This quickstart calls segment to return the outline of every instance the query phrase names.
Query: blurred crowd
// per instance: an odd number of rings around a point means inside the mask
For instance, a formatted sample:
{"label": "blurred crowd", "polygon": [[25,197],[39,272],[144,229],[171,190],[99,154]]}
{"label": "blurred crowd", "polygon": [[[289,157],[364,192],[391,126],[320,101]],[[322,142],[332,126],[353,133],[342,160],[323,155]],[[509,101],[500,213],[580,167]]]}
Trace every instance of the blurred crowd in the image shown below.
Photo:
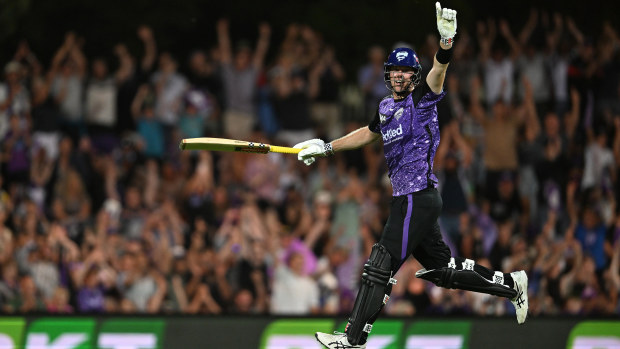
{"label": "blurred crowd", "polygon": [[[283,314],[346,314],[351,310],[363,264],[382,231],[392,194],[380,143],[320,160],[308,168],[291,155],[178,151],[181,138],[212,136],[288,145],[319,136],[328,141],[367,124],[375,113],[377,102],[389,92],[384,85],[383,63],[392,47],[369,46],[367,64],[358,67],[358,77],[346,77],[336,49],[309,25],[289,24],[280,43],[273,42],[269,23],[261,23],[254,39],[232,39],[229,28],[235,22],[222,19],[213,26],[218,41],[183,58],[159,48],[152,29],[141,25],[136,33],[143,50],[133,53],[122,43],[110,49],[110,58],[85,56],[88,39],[69,31],[49,63],[40,61],[26,41],[20,42],[12,61],[5,63],[0,89],[1,186],[0,204],[0,313],[94,313]],[[439,226],[454,255],[464,256],[498,271],[527,270],[531,315],[585,314],[620,315],[620,217],[616,203],[620,196],[617,171],[620,161],[620,41],[615,27],[605,22],[594,36],[584,35],[571,17],[534,10],[521,27],[498,18],[478,21],[474,28],[459,28],[445,87],[448,93],[439,106],[442,140],[434,163],[444,204]],[[400,269],[386,313],[397,315],[451,314],[506,315],[514,311],[508,300],[483,294],[443,289],[413,277],[420,265],[412,258]],[[431,29],[425,41],[414,46],[427,73],[439,41]]]}

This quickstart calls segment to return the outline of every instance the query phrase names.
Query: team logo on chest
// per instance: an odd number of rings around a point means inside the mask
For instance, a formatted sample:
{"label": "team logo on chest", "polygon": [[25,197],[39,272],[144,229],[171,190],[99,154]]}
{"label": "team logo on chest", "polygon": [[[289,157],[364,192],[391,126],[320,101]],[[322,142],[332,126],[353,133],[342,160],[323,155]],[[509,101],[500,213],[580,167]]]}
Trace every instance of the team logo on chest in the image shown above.
{"label": "team logo on chest", "polygon": [[398,109],[394,115],[394,118],[395,116],[396,120],[399,120],[402,116],[404,111],[403,108]]}

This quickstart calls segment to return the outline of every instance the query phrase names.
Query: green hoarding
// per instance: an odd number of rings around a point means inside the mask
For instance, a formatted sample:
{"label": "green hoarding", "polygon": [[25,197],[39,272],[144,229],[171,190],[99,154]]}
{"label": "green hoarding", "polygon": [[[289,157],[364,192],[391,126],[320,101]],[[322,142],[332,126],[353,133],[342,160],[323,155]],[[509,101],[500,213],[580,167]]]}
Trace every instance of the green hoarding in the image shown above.
{"label": "green hoarding", "polygon": [[314,332],[331,332],[334,327],[334,320],[312,319],[284,319],[271,322],[262,334],[260,349],[320,349],[323,347],[315,340]]}
{"label": "green hoarding", "polygon": [[443,320],[439,321],[419,321],[412,324],[407,331],[405,344],[403,348],[408,349],[468,349],[469,338],[471,325],[471,321],[458,321]]}
{"label": "green hoarding", "polygon": [[25,349],[90,349],[94,347],[95,331],[95,320],[91,318],[55,318],[49,317],[39,319],[32,322],[29,326],[26,338]]}
{"label": "green hoarding", "polygon": [[98,334],[97,345],[97,349],[159,349],[163,348],[163,332],[165,327],[165,323],[163,319],[114,319],[103,322]]}
{"label": "green hoarding", "polygon": [[0,318],[0,349],[21,349],[23,346],[22,342],[23,340],[23,334],[25,326],[25,320],[20,317],[8,317],[6,318]]}
{"label": "green hoarding", "polygon": [[[343,331],[346,323],[342,318],[307,318],[301,317],[285,318],[238,316],[161,316],[145,317],[69,316],[22,316],[0,317],[0,349],[148,349],[209,348],[323,349],[314,338],[314,332]],[[492,319],[452,318],[394,318],[384,317],[374,324],[368,344],[368,349],[484,349],[491,348],[514,349],[541,349],[556,348],[579,349],[620,349],[620,321],[583,320],[567,317],[530,319],[525,325],[517,325],[513,318]]]}
{"label": "green hoarding", "polygon": [[567,343],[567,349],[616,349],[620,348],[620,322],[616,321],[584,321],[576,325],[570,333]]}
{"label": "green hoarding", "polygon": [[[374,323],[368,340],[367,347],[377,349],[398,349],[402,348],[402,334],[404,326],[404,322],[400,320],[390,320],[380,319]],[[343,332],[347,324],[346,320],[338,326],[338,331]]]}

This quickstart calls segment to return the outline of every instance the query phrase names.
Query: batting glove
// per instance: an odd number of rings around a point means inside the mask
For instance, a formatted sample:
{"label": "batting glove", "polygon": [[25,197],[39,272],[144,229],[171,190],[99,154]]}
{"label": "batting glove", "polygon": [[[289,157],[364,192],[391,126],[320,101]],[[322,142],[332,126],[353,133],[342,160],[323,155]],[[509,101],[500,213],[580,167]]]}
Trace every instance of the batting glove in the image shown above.
{"label": "batting glove", "polygon": [[322,157],[332,155],[333,151],[331,143],[326,143],[320,139],[312,139],[307,141],[302,142],[295,145],[294,148],[302,149],[298,154],[298,160],[302,161],[308,166],[315,162],[317,155]]}
{"label": "batting glove", "polygon": [[439,32],[441,36],[441,42],[447,46],[451,46],[453,42],[453,39],[456,34],[457,23],[456,14],[457,12],[454,10],[446,8],[442,9],[440,3],[436,1],[436,5],[437,27]]}

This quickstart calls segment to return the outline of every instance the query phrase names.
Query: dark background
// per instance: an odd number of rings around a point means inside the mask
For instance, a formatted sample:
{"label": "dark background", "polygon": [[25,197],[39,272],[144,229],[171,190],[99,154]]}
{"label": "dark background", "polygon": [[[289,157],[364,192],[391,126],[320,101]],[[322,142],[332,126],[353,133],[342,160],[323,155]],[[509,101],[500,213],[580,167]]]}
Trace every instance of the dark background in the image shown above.
{"label": "dark background", "polygon": [[[26,39],[41,62],[47,67],[54,52],[60,45],[66,32],[72,30],[85,39],[84,51],[88,57],[105,56],[113,63],[112,49],[115,43],[125,42],[135,54],[141,54],[138,40],[135,35],[138,24],[146,24],[153,27],[159,50],[168,50],[176,54],[182,64],[190,51],[197,48],[208,48],[216,45],[215,21],[223,17],[230,18],[232,40],[245,39],[256,42],[258,22],[267,21],[272,25],[272,40],[268,60],[274,57],[287,25],[294,22],[309,25],[323,34],[326,42],[335,46],[337,55],[351,73],[366,60],[366,49],[373,44],[380,44],[389,49],[396,41],[406,41],[417,47],[428,32],[436,32],[434,13],[435,0],[354,1],[348,0],[281,1],[273,0],[243,1],[235,0],[16,0],[0,0],[0,64],[10,60],[20,39]],[[458,32],[467,29],[472,30],[476,21],[491,17],[508,19],[515,33],[521,28],[533,6],[543,11],[558,12],[572,16],[583,33],[594,38],[598,35],[603,20],[610,20],[617,28],[620,21],[620,2],[615,0],[601,1],[540,1],[442,0],[442,6],[458,10]]]}

